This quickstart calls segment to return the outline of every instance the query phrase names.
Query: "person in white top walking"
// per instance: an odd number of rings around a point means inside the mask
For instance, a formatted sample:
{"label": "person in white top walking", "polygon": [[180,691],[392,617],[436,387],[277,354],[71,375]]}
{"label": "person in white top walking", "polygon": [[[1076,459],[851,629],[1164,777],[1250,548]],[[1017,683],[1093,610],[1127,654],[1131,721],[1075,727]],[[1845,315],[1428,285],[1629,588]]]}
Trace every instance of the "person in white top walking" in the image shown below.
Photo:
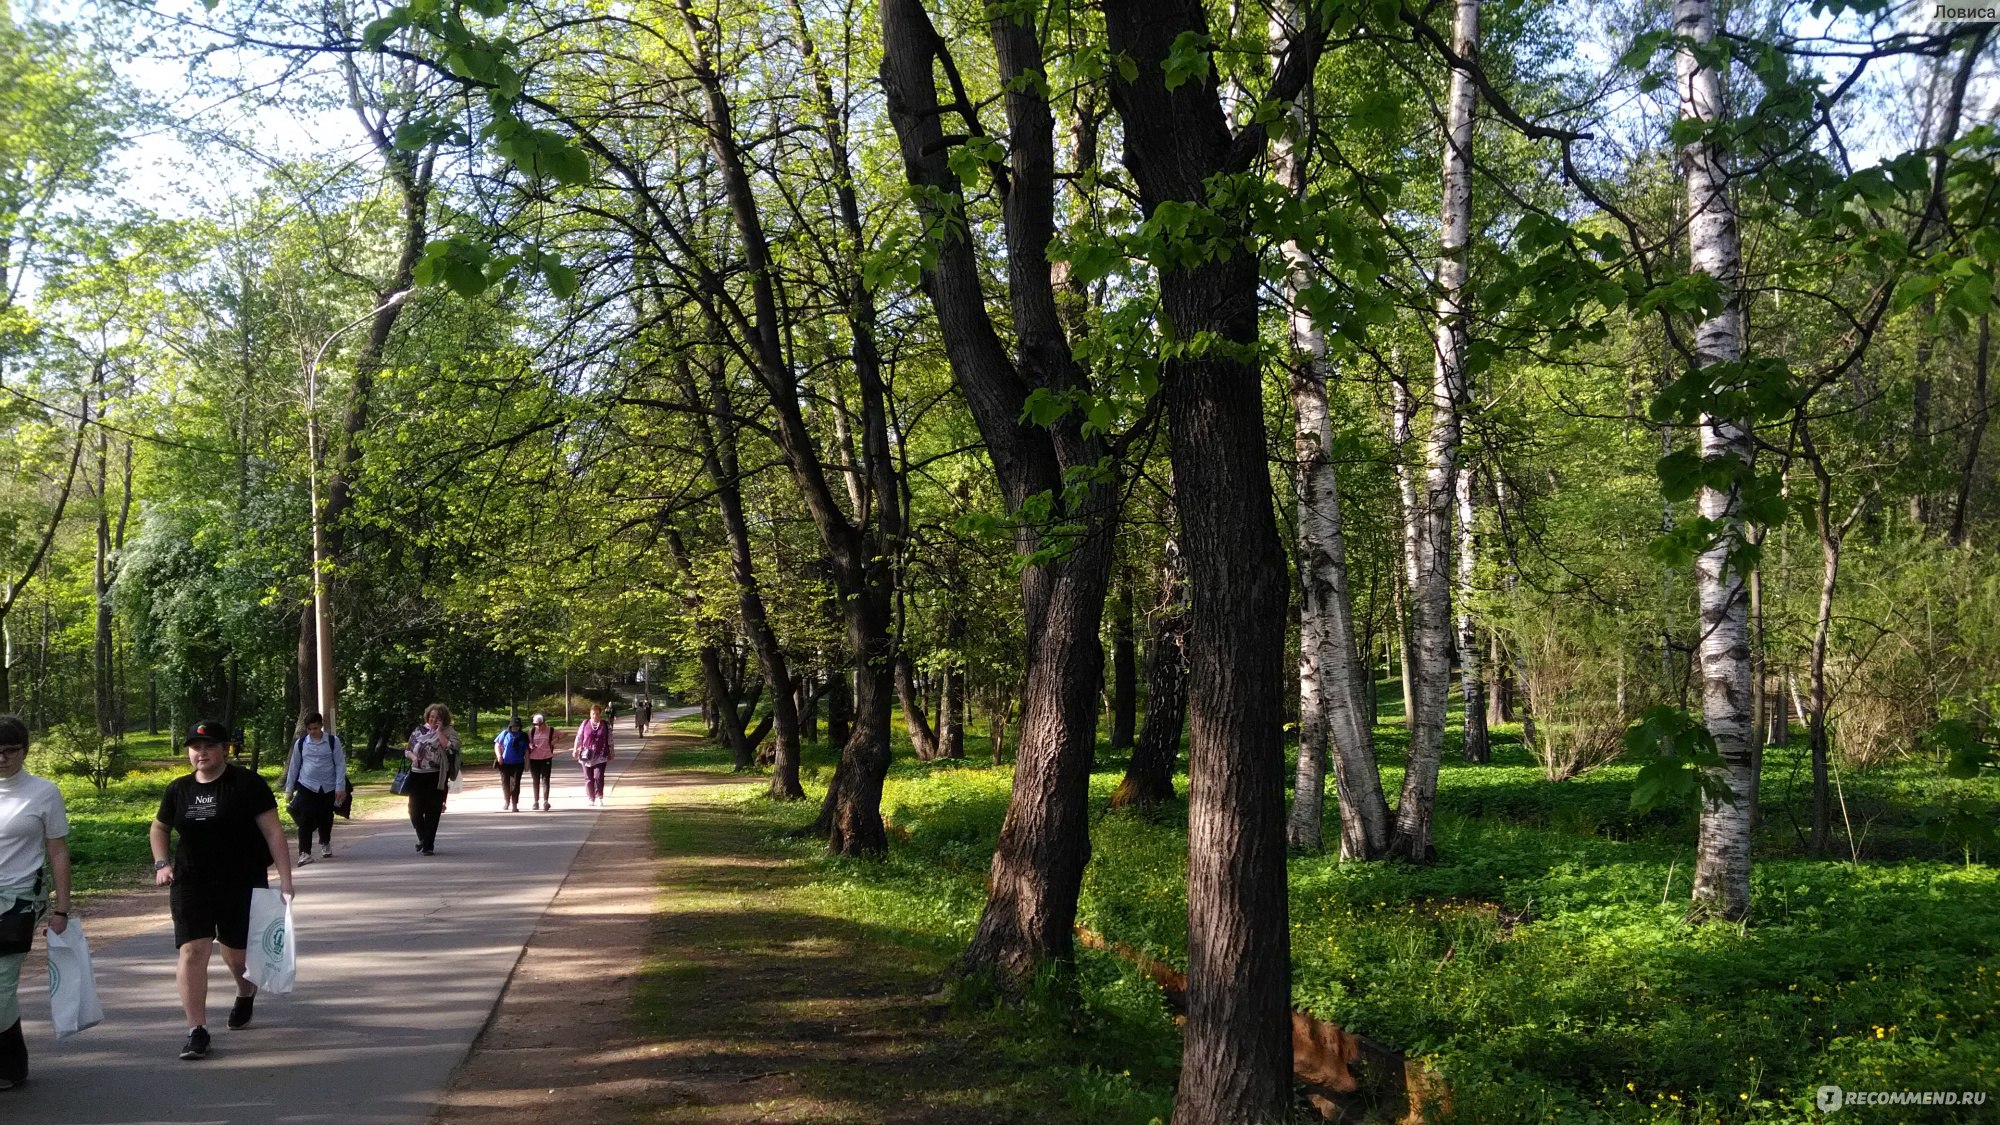
{"label": "person in white top walking", "polygon": [[321,713],[313,712],[306,716],[305,729],[294,742],[281,786],[292,818],[298,830],[299,866],[313,862],[311,844],[314,833],[320,837],[322,858],[331,858],[331,832],[339,793],[350,788],[344,749],[338,737],[326,732]]}
{"label": "person in white top walking", "polygon": [[[59,934],[67,929],[71,873],[66,841],[68,830],[64,802],[56,784],[24,772],[30,734],[24,722],[15,715],[0,715],[0,1090],[12,1089],[28,1077],[28,1058],[17,993],[21,966],[31,945],[36,920],[46,906],[49,930]],[[53,895],[45,897],[43,874],[45,856]]]}

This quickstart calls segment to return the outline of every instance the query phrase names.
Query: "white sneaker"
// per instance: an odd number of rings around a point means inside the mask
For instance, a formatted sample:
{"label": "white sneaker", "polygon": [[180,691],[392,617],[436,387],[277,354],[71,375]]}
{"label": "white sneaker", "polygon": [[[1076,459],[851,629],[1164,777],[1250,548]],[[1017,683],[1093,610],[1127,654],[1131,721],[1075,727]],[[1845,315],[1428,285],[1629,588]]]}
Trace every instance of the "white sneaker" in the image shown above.
{"label": "white sneaker", "polygon": [[330,859],[333,855],[330,845],[322,848],[320,855],[323,858]]}
{"label": "white sneaker", "polygon": [[314,862],[314,858],[309,851],[298,856],[295,866],[301,866],[309,865]]}

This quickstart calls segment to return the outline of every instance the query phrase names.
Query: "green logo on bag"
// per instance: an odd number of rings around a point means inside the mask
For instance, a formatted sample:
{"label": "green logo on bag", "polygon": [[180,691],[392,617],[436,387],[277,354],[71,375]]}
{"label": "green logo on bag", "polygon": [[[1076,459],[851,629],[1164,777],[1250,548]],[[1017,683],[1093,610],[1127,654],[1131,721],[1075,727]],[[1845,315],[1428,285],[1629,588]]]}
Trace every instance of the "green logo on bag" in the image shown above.
{"label": "green logo on bag", "polygon": [[286,928],[281,920],[267,927],[260,946],[267,956],[274,959],[282,957],[286,946]]}

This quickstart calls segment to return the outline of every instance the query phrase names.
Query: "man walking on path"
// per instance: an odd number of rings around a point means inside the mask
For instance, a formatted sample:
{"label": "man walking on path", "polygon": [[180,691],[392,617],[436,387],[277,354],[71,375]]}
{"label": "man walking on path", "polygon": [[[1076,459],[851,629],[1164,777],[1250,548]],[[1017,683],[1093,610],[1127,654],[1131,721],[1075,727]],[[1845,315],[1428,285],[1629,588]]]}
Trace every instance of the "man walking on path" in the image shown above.
{"label": "man walking on path", "polygon": [[[207,995],[212,945],[218,942],[236,986],[236,999],[227,1023],[234,1030],[251,1023],[256,988],[244,977],[252,890],[268,886],[267,868],[274,860],[278,864],[281,894],[294,896],[292,865],[270,787],[259,775],[227,762],[228,729],[220,722],[202,721],[192,727],[185,742],[192,773],[169,783],[150,831],[156,885],[169,886],[174,939],[179,952],[176,975],[177,991],[190,1029],[179,1057],[187,1061],[206,1057],[211,1045],[206,1025]],[[179,838],[169,858],[170,834]]]}

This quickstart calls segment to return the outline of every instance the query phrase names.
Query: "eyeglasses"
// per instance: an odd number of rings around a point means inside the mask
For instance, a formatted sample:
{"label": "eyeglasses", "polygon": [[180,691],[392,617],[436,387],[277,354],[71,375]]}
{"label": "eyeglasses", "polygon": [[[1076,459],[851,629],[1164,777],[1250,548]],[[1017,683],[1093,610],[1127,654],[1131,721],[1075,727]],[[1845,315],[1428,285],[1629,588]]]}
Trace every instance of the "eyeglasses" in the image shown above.
{"label": "eyeglasses", "polygon": [[0,745],[0,756],[15,754],[25,754],[28,748],[25,744],[12,744],[10,745]]}

